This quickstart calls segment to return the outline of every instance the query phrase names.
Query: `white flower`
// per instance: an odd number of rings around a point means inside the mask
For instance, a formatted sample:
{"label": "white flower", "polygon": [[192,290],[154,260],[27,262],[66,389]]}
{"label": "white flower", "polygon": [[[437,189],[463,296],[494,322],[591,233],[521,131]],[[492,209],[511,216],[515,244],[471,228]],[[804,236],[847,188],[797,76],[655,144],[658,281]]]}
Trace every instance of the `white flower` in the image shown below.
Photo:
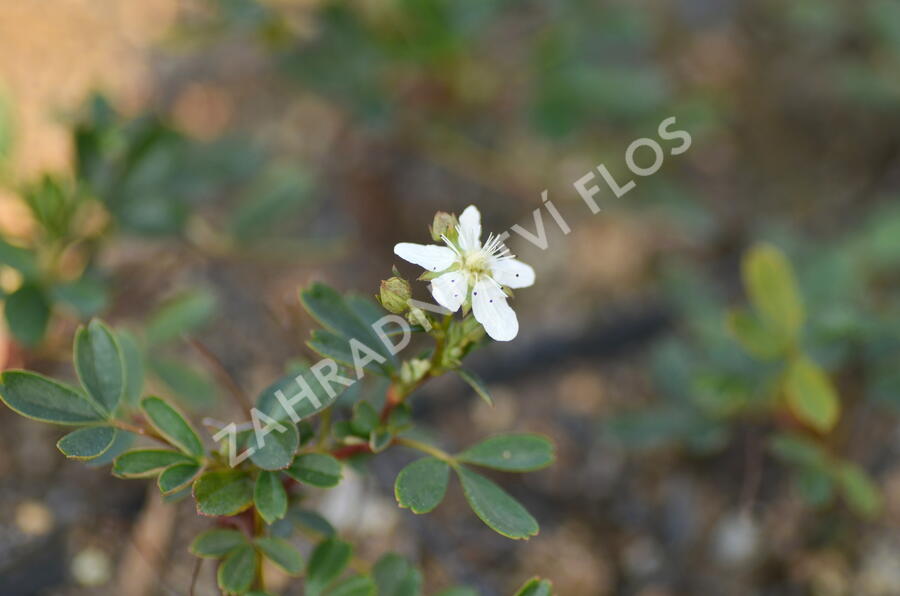
{"label": "white flower", "polygon": [[407,261],[420,266],[434,273],[443,272],[431,282],[431,291],[437,303],[455,313],[469,298],[471,289],[471,303],[474,316],[492,339],[499,341],[510,341],[518,335],[519,325],[516,314],[508,304],[503,286],[514,289],[532,286],[535,280],[535,271],[528,265],[515,259],[499,236],[490,235],[485,243],[481,243],[481,217],[477,208],[473,205],[466,208],[459,219],[458,236],[456,244],[443,235],[446,246],[399,243],[394,248],[395,254]]}

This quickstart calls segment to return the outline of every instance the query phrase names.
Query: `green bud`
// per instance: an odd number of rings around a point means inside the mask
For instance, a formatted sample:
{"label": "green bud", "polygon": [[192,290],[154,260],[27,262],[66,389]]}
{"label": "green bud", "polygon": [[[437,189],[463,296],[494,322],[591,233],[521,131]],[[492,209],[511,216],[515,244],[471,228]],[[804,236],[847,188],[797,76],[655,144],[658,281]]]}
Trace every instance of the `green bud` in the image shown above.
{"label": "green bud", "polygon": [[436,212],[433,223],[430,227],[431,236],[435,242],[442,241],[442,236],[446,236],[450,240],[455,242],[457,235],[457,231],[458,221],[455,215],[444,212]]}
{"label": "green bud", "polygon": [[426,373],[430,370],[431,366],[430,361],[422,359],[413,359],[403,363],[401,367],[401,382],[407,385],[413,385],[423,378]]}
{"label": "green bud", "polygon": [[408,281],[400,277],[392,277],[381,282],[379,300],[383,307],[392,313],[399,314],[405,313],[409,308],[408,303],[411,298],[411,288]]}

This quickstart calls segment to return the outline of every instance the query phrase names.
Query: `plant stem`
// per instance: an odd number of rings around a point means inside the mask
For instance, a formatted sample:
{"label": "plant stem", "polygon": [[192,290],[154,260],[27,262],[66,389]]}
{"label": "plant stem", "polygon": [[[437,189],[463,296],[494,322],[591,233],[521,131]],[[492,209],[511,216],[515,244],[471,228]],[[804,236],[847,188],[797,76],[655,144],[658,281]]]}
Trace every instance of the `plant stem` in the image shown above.
{"label": "plant stem", "polygon": [[457,462],[453,456],[436,447],[417,440],[404,437],[398,437],[394,440],[395,444],[401,445],[418,450],[447,463],[453,467],[458,466]]}

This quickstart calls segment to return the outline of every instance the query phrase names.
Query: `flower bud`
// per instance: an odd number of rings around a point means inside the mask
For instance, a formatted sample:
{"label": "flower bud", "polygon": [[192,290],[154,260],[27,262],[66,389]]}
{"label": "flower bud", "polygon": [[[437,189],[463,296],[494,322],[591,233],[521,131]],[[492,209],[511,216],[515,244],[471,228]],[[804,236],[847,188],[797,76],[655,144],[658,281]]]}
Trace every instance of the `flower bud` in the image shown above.
{"label": "flower bud", "polygon": [[432,225],[430,229],[433,240],[437,242],[441,241],[444,235],[452,241],[456,241],[458,221],[455,215],[438,211],[435,215]]}
{"label": "flower bud", "polygon": [[409,309],[408,303],[411,298],[411,288],[408,281],[399,277],[392,277],[381,282],[379,300],[383,307],[394,314],[401,314],[405,312]]}

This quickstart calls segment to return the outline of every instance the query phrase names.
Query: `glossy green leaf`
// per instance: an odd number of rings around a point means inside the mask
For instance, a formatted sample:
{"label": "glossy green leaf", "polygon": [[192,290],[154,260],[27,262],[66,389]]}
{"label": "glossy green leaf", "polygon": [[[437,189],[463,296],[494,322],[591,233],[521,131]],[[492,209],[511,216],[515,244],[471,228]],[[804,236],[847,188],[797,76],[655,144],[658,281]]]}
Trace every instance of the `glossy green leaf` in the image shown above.
{"label": "glossy green leaf", "polygon": [[489,479],[465,467],[459,467],[456,471],[461,481],[466,499],[472,509],[483,522],[498,533],[512,539],[525,539],[538,534],[539,527],[536,521],[521,504]]}
{"label": "glossy green leaf", "polygon": [[870,518],[877,516],[882,508],[882,498],[879,488],[868,474],[858,465],[848,462],[844,462],[838,468],[836,476],[844,498],[848,505],[854,512],[863,517]]}
{"label": "glossy green leaf", "polygon": [[834,428],[839,419],[840,411],[840,403],[836,392],[827,376],[814,362],[804,357],[800,357],[792,362],[786,376],[784,390],[792,413],[800,420],[821,432],[827,432]]}
{"label": "glossy green leaf", "polygon": [[169,495],[184,489],[190,485],[201,470],[200,464],[196,463],[179,463],[171,466],[165,469],[160,475],[158,479],[158,486],[163,495]]}
{"label": "glossy green leaf", "polygon": [[552,464],[554,460],[554,451],[553,444],[546,437],[535,434],[508,434],[490,438],[466,450],[457,456],[460,461],[481,466],[509,472],[526,472],[544,468]]}
{"label": "glossy green leaf", "polygon": [[221,590],[227,594],[243,594],[249,590],[254,581],[259,558],[257,551],[250,545],[238,547],[225,556],[217,571],[217,582]]}
{"label": "glossy green leaf", "polygon": [[303,483],[322,488],[328,488],[336,486],[342,478],[341,463],[332,456],[321,454],[312,453],[299,455],[286,473],[293,478]]}
{"label": "glossy green leaf", "polygon": [[236,470],[222,470],[207,473],[201,476],[193,485],[193,493],[199,514],[210,516],[232,516],[245,510],[251,506],[253,502],[254,483],[246,473]]}
{"label": "glossy green leaf", "polygon": [[297,549],[284,539],[272,537],[260,537],[255,540],[256,545],[266,558],[273,562],[290,575],[296,576],[301,574],[303,570],[303,561],[301,555]]}
{"label": "glossy green leaf", "polygon": [[86,327],[81,327],[76,334],[74,344],[74,358],[76,371],[81,382],[89,394],[109,412],[115,411],[124,394],[125,386],[125,364],[122,352],[113,333],[105,324],[98,320],[94,320]]}
{"label": "glossy green leaf", "polygon": [[190,546],[191,553],[198,557],[209,558],[221,558],[238,547],[250,544],[242,532],[232,529],[212,529],[197,536]]}
{"label": "glossy green leaf", "polygon": [[125,478],[133,478],[154,476],[160,473],[165,469],[176,464],[187,464],[194,463],[193,459],[175,451],[155,449],[141,449],[127,452],[116,458],[113,468],[113,474]]}
{"label": "glossy green leaf", "polygon": [[190,455],[197,457],[203,456],[204,450],[198,434],[181,413],[165,401],[157,397],[146,397],[141,402],[141,408],[149,421],[157,431],[173,445]]}
{"label": "glossy green leaf", "polygon": [[26,283],[6,298],[4,307],[7,326],[14,338],[26,346],[32,347],[41,342],[46,332],[51,312],[51,305],[42,289],[35,285]]}
{"label": "glossy green leaf", "polygon": [[376,583],[378,596],[417,596],[421,594],[423,578],[421,572],[402,556],[393,553],[389,553],[381,557],[376,563],[372,572]]}
{"label": "glossy green leaf", "polygon": [[180,295],[166,302],[151,318],[146,327],[146,339],[149,345],[155,345],[175,339],[194,331],[210,319],[216,308],[215,296],[210,293],[202,291],[191,291]]}
{"label": "glossy green leaf", "polygon": [[299,433],[296,425],[289,421],[284,421],[281,425],[285,431],[275,429],[265,435],[261,447],[253,434],[249,436],[248,444],[256,449],[250,457],[251,461],[263,470],[280,470],[288,468],[292,463],[300,443]]}
{"label": "glossy green leaf", "polygon": [[527,582],[516,592],[516,596],[553,596],[553,589],[552,584],[548,581],[535,577]]}
{"label": "glossy green leaf", "polygon": [[414,513],[419,514],[428,513],[438,506],[444,498],[449,481],[450,466],[445,462],[431,457],[427,457],[418,460],[406,466],[398,475],[395,482],[395,497],[401,507],[408,508]]}
{"label": "glossy green leaf", "polygon": [[489,391],[486,383],[474,372],[463,369],[457,369],[456,372],[476,393],[476,394],[490,406],[494,405],[493,399]]}
{"label": "glossy green leaf", "polygon": [[64,425],[80,425],[102,421],[105,416],[100,413],[100,407],[94,404],[84,395],[73,388],[35,373],[11,370],[3,373],[1,377],[0,398],[9,407],[21,415],[40,421]]}
{"label": "glossy green leaf", "polygon": [[377,590],[376,585],[372,578],[366,575],[353,575],[339,582],[325,592],[326,596],[373,596],[382,596]]}
{"label": "glossy green leaf", "polygon": [[742,267],[744,282],[751,300],[759,315],[784,337],[796,337],[805,317],[804,308],[790,264],[782,252],[770,245],[761,244],[753,247],[744,257]]}
{"label": "glossy green leaf", "polygon": [[786,347],[784,340],[781,334],[774,332],[767,328],[757,316],[745,309],[737,309],[729,312],[727,316],[727,325],[731,332],[745,350],[750,354],[759,358],[768,359],[777,357],[783,353]]}
{"label": "glossy green leaf", "polygon": [[311,555],[307,565],[306,580],[306,596],[316,596],[322,593],[327,586],[339,577],[349,563],[352,552],[352,546],[346,542],[333,538],[322,542],[316,547]]}
{"label": "glossy green leaf", "polygon": [[254,502],[257,510],[266,523],[270,525],[277,520],[284,518],[287,512],[288,500],[287,494],[279,474],[268,471],[262,471],[256,481],[254,491]]}
{"label": "glossy green leaf", "polygon": [[114,443],[118,432],[115,428],[104,426],[92,426],[79,429],[66,435],[57,442],[57,447],[66,457],[81,460],[92,460],[99,457],[108,451]]}

